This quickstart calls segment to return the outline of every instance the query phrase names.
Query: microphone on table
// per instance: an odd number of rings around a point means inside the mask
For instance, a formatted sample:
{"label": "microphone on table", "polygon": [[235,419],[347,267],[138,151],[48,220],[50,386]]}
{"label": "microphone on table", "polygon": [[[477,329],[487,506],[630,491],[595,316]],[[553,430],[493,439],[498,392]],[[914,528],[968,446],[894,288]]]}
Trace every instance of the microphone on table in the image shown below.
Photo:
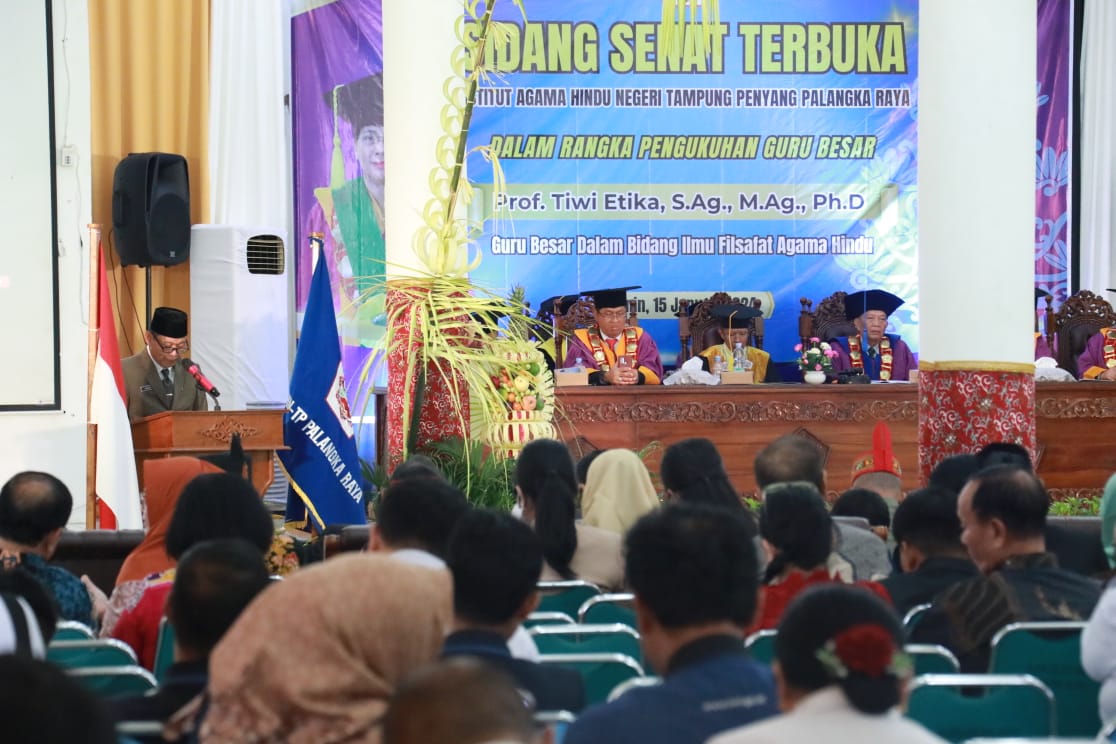
{"label": "microphone on table", "polygon": [[220,395],[219,391],[213,383],[202,373],[198,364],[190,359],[183,360],[187,371],[195,380],[197,384],[201,389],[214,398],[215,406],[215,410],[221,410],[217,399]]}

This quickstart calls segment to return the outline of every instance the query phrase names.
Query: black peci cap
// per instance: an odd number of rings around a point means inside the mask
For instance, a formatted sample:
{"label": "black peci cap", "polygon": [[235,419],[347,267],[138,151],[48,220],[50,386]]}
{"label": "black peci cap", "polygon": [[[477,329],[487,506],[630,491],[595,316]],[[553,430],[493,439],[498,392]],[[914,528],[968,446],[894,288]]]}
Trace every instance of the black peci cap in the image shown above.
{"label": "black peci cap", "polygon": [[154,310],[149,326],[151,332],[171,339],[183,338],[188,335],[187,314],[179,309],[170,307],[159,307]]}

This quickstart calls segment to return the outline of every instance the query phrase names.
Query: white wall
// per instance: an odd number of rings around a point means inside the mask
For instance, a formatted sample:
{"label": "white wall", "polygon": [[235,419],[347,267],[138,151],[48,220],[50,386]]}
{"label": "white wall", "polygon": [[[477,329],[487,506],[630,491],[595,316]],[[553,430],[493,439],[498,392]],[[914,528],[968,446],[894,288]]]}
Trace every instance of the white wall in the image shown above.
{"label": "white wall", "polygon": [[[90,149],[91,133],[88,26],[87,0],[52,0],[54,59],[54,91],[56,147],[74,146],[77,156],[76,167],[56,169],[57,196],[58,278],[61,362],[61,411],[22,413],[0,412],[0,483],[18,471],[32,469],[50,472],[64,480],[76,499],[70,527],[84,527],[86,401],[87,379],[87,227],[91,217]],[[18,182],[0,178],[0,200],[8,200],[19,188]],[[0,8],[0,21],[9,35],[20,34],[20,29],[12,26],[12,12]],[[18,364],[18,350],[6,349],[6,364]],[[50,234],[51,224],[36,226],[45,234]],[[0,246],[0,260],[13,246]],[[19,322],[6,317],[0,323]],[[44,338],[41,343],[50,344],[50,338]]]}

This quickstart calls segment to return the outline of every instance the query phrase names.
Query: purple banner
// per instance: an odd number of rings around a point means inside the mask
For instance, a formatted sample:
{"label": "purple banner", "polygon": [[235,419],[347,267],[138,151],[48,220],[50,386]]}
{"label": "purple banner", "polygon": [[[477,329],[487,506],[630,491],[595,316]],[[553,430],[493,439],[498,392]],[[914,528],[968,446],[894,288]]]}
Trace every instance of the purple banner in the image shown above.
{"label": "purple banner", "polygon": [[1038,4],[1036,181],[1035,204],[1035,286],[1053,294],[1058,305],[1068,296],[1070,171],[1071,163],[1071,91],[1074,84],[1072,70],[1072,37],[1073,31],[1072,0],[1039,0]]}

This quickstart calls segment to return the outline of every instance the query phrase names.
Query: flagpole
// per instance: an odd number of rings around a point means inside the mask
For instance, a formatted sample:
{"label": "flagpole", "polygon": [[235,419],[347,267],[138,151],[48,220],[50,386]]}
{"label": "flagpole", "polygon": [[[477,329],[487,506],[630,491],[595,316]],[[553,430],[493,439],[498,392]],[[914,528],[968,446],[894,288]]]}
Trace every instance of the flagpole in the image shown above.
{"label": "flagpole", "polygon": [[90,413],[92,402],[92,380],[97,357],[99,324],[98,302],[99,292],[99,270],[101,225],[92,223],[87,226],[89,231],[88,292],[87,375],[87,410],[86,483],[86,529],[96,529],[96,497],[95,493],[96,475],[96,452],[97,448],[96,425],[90,422]]}

